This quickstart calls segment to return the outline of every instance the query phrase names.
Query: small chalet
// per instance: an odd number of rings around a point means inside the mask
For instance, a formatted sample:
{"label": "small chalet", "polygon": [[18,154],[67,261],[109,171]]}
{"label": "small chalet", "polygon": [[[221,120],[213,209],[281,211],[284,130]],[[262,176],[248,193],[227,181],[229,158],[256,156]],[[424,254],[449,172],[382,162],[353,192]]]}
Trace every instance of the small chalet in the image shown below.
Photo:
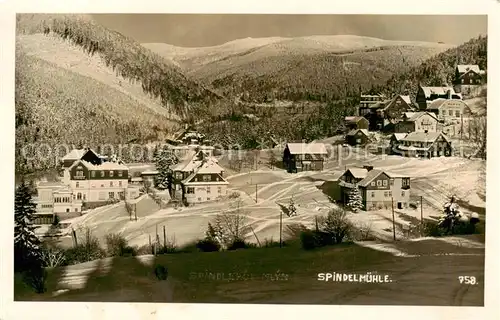
{"label": "small chalet", "polygon": [[463,119],[469,119],[472,115],[472,110],[465,101],[456,99],[436,99],[427,107],[427,111],[434,113],[439,121],[446,124],[457,123]]}
{"label": "small chalet", "polygon": [[389,145],[390,143],[390,150],[391,154],[397,154],[397,152],[393,150],[395,150],[402,142],[402,138],[403,140],[407,135],[407,133],[393,133],[390,138]]}
{"label": "small chalet", "polygon": [[480,69],[479,65],[457,65],[455,71],[455,75],[453,84],[456,91],[461,93],[466,96],[472,95],[476,89],[482,85],[485,81],[486,72]]}
{"label": "small chalet", "polygon": [[408,112],[403,115],[403,120],[399,122],[395,126],[395,132],[398,133],[421,132],[438,132],[438,120],[434,113],[428,112]]}
{"label": "small chalet", "polygon": [[394,148],[395,152],[401,155],[411,157],[425,157],[452,156],[452,144],[448,137],[441,132],[411,132],[399,141],[399,145]]}
{"label": "small chalet", "polygon": [[437,99],[462,99],[462,96],[458,93],[455,92],[454,88],[448,86],[438,87],[429,87],[419,86],[416,97],[416,101],[420,110],[422,111],[426,111],[428,106],[433,101]]}
{"label": "small chalet", "polygon": [[370,142],[369,133],[369,131],[365,129],[354,129],[347,133],[346,138],[346,143],[353,146],[356,145],[363,145]]}
{"label": "small chalet", "polygon": [[159,172],[156,170],[147,170],[142,172],[141,173],[141,182],[145,184],[149,184],[149,186],[154,186],[156,177],[158,176]]}
{"label": "small chalet", "polygon": [[212,161],[204,160],[201,165],[196,168],[188,177],[181,181],[181,184],[183,192],[183,200],[190,204],[217,200],[217,199],[226,195],[227,191],[228,181],[221,175],[225,170],[216,163]]}
{"label": "small chalet", "polygon": [[360,190],[364,210],[391,209],[393,205],[399,209],[408,208],[410,200],[410,176],[398,174],[376,169],[371,166],[365,166],[362,168],[349,168],[339,178],[340,193],[341,197],[340,201],[345,204],[348,204],[352,189],[356,188]]}
{"label": "small chalet", "polygon": [[283,157],[283,163],[288,172],[313,171],[319,171],[323,170],[324,165],[327,155],[327,151],[326,146],[322,143],[288,143],[285,147]]}
{"label": "small chalet", "polygon": [[346,128],[350,130],[357,129],[364,129],[368,130],[369,126],[369,121],[365,118],[361,116],[347,116],[349,117],[345,117],[345,124]]}

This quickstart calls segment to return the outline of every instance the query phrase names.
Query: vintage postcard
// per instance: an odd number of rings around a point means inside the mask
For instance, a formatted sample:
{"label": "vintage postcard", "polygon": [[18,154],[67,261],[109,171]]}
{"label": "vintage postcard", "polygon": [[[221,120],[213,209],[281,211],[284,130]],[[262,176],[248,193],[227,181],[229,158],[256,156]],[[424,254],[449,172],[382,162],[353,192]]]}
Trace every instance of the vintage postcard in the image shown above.
{"label": "vintage postcard", "polygon": [[[124,310],[133,310],[133,303],[155,303],[159,309],[171,304],[270,305],[372,306],[481,307],[486,307],[486,242],[486,221],[495,235],[486,208],[487,159],[497,151],[488,145],[487,123],[493,121],[487,87],[498,72],[493,66],[488,12],[427,12],[382,13],[332,12],[211,13],[137,12],[123,13],[118,6],[114,12],[12,11],[12,52],[13,110],[6,121],[15,121],[14,162],[7,168],[15,181],[4,213],[14,237],[2,244],[12,249],[11,283],[14,303],[81,302],[123,302]],[[458,316],[478,317],[476,313],[456,310]]]}

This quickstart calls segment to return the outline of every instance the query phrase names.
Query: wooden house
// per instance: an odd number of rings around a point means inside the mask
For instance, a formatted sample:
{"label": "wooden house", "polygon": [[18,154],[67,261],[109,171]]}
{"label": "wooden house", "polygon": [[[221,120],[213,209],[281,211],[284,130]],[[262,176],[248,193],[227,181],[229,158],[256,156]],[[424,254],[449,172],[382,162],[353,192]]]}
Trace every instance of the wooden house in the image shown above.
{"label": "wooden house", "polygon": [[446,86],[440,87],[431,87],[419,86],[416,97],[416,101],[418,105],[420,111],[426,111],[428,106],[435,100],[440,99],[462,99],[462,96],[460,94],[456,93],[453,87]]}
{"label": "wooden house", "polygon": [[107,157],[99,154],[90,148],[82,148],[80,149],[73,149],[61,159],[62,169],[66,169],[72,166],[74,162],[79,160],[83,160],[95,165],[99,165],[107,160]]}
{"label": "wooden house", "polygon": [[349,203],[349,198],[353,188],[359,188],[362,199],[363,210],[391,209],[393,205],[399,209],[408,208],[410,200],[410,176],[398,174],[376,169],[370,166],[366,166],[362,168],[350,168],[345,171],[339,179],[340,192],[341,196],[340,201],[345,204]]}
{"label": "wooden house", "polygon": [[389,145],[391,155],[392,154],[397,154],[397,152],[395,151],[398,146],[402,144],[402,139],[404,139],[407,135],[407,133],[393,133],[390,138]]}
{"label": "wooden house", "polygon": [[183,194],[182,196],[183,200],[189,204],[213,201],[227,195],[228,181],[224,179],[223,175],[224,169],[215,162],[204,159],[201,164],[194,169],[190,175],[181,182]]}
{"label": "wooden house", "polygon": [[393,150],[400,155],[411,157],[427,157],[427,158],[439,156],[452,156],[452,144],[448,137],[441,132],[411,132],[401,139],[399,146]]}
{"label": "wooden house", "polygon": [[485,83],[486,77],[486,72],[480,69],[479,65],[457,65],[455,69],[455,74],[453,83],[456,91],[460,93],[464,96],[473,96],[479,94],[480,87]]}
{"label": "wooden house", "polygon": [[346,143],[353,146],[356,145],[362,145],[366,144],[370,142],[369,131],[365,129],[354,129],[347,133],[345,140],[346,138]]}
{"label": "wooden house", "polygon": [[361,116],[348,116],[346,117],[345,118],[345,125],[348,130],[359,129],[364,129],[368,130],[369,126],[369,121],[365,118]]}
{"label": "wooden house", "polygon": [[283,162],[284,168],[286,168],[288,172],[315,171],[319,171],[323,170],[325,161],[328,153],[326,147],[323,143],[288,143],[285,147],[283,155]]}
{"label": "wooden house", "polygon": [[403,115],[403,120],[399,122],[395,126],[395,132],[398,133],[421,132],[438,132],[438,120],[434,113],[428,112],[408,112]]}

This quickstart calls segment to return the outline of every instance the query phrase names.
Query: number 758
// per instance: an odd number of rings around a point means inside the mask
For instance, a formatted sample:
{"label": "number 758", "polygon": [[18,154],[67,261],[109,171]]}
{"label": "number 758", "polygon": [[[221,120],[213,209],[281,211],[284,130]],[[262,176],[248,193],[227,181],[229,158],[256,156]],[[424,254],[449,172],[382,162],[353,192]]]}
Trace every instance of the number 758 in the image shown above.
{"label": "number 758", "polygon": [[477,281],[475,277],[473,276],[458,276],[458,281],[459,279],[460,284],[466,284],[473,285],[477,284]]}

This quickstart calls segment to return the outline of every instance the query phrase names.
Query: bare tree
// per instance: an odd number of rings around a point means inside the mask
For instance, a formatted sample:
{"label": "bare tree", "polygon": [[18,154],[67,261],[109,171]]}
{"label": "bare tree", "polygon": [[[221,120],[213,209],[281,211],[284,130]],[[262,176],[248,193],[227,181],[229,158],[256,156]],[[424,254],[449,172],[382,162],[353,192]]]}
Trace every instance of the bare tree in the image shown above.
{"label": "bare tree", "polygon": [[351,235],[353,228],[352,223],[348,220],[346,212],[341,209],[335,208],[330,210],[326,217],[320,217],[318,222],[320,230],[325,233],[331,236],[336,243],[340,243]]}
{"label": "bare tree", "polygon": [[51,268],[57,267],[61,265],[64,261],[65,260],[64,251],[54,246],[44,246],[41,252],[41,259],[44,266],[44,267]]}
{"label": "bare tree", "polygon": [[214,238],[218,241],[222,248],[226,248],[232,243],[236,240],[243,240],[244,236],[249,232],[252,232],[246,218],[242,213],[241,206],[243,202],[239,199],[233,203],[231,210],[222,213],[217,215],[216,216],[211,226],[213,227]]}
{"label": "bare tree", "polygon": [[486,116],[481,116],[479,117],[473,117],[469,122],[469,126],[471,126],[471,131],[472,135],[471,140],[474,150],[472,157],[477,157],[482,159],[486,159],[486,155],[487,151],[486,149],[487,141],[487,120]]}

